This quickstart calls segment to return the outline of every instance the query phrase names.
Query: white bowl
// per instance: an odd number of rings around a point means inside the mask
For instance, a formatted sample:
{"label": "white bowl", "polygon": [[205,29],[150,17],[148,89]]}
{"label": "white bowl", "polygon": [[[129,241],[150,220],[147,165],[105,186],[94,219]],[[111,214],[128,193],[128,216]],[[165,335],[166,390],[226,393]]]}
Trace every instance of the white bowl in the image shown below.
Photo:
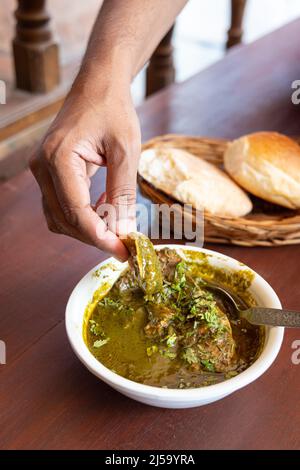
{"label": "white bowl", "polygon": [[[81,361],[92,373],[117,390],[130,398],[149,405],[167,408],[186,408],[204,405],[219,400],[251,383],[263,374],[271,365],[278,354],[283,340],[284,328],[278,327],[267,327],[264,345],[261,353],[255,362],[247,369],[238,375],[223,382],[201,388],[187,389],[169,389],[140,384],[122,377],[102,365],[91,353],[84,342],[82,333],[84,313],[86,306],[92,297],[94,292],[101,283],[101,278],[94,275],[95,270],[106,265],[106,274],[117,279],[120,272],[124,269],[124,265],[111,257],[98,265],[83,277],[74,289],[69,299],[66,309],[66,327],[68,338],[75,353]],[[272,288],[262,277],[246,266],[227,256],[213,251],[186,245],[185,249],[199,251],[208,254],[210,263],[216,266],[233,270],[250,269],[254,275],[254,279],[249,290],[261,306],[281,308],[281,304],[278,297]],[[167,246],[180,250],[184,249],[184,245],[157,245],[156,250]],[[117,271],[111,270],[112,262]]]}

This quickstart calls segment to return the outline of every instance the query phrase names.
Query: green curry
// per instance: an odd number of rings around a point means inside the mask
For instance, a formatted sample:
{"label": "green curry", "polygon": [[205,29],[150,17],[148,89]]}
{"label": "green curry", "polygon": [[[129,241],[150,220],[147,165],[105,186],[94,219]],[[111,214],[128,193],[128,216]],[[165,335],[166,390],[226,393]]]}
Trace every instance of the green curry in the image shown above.
{"label": "green curry", "polygon": [[211,266],[207,256],[194,251],[184,250],[181,255],[177,251],[167,248],[155,252],[151,243],[145,236],[134,236],[126,244],[131,253],[130,265],[104,297],[96,295],[87,309],[83,334],[87,345],[92,354],[104,365],[118,374],[131,380],[149,385],[172,388],[190,388],[213,384],[234,376],[247,368],[256,359],[263,341],[264,328],[251,325],[245,320],[236,318],[223,298],[219,297],[209,289],[209,279],[219,283],[231,292],[242,305],[253,305],[254,301],[248,291],[252,281],[252,273],[244,269],[238,272],[232,273]]}

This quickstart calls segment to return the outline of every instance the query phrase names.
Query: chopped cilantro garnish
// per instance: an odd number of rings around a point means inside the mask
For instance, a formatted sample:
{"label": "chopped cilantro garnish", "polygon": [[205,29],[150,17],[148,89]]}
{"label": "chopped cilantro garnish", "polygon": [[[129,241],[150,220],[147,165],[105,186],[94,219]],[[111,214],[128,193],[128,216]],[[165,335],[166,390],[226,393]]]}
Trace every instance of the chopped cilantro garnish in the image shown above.
{"label": "chopped cilantro garnish", "polygon": [[205,292],[204,296],[194,298],[190,301],[189,306],[189,313],[187,317],[188,319],[195,318],[202,320],[209,324],[210,328],[217,328],[220,326],[220,322],[218,314],[218,308],[215,301],[211,299],[211,294]]}
{"label": "chopped cilantro garnish", "polygon": [[97,336],[101,334],[101,328],[100,326],[95,320],[91,319],[89,321],[90,325],[90,329],[89,327],[91,333]]}
{"label": "chopped cilantro garnish", "polygon": [[198,363],[198,359],[195,353],[192,348],[187,348],[183,350],[182,354],[182,358],[188,362],[190,364],[194,364]]}
{"label": "chopped cilantro garnish", "polygon": [[168,347],[173,347],[175,345],[177,338],[176,334],[174,333],[171,335],[167,336],[166,343]]}
{"label": "chopped cilantro garnish", "polygon": [[208,360],[203,359],[202,358],[201,363],[205,368],[207,370],[210,372],[215,372],[215,368],[213,363],[212,362]]}
{"label": "chopped cilantro garnish", "polygon": [[111,338],[107,338],[102,340],[101,339],[94,342],[93,346],[96,348],[99,348],[106,344],[110,339]]}
{"label": "chopped cilantro garnish", "polygon": [[121,312],[121,311],[125,313],[132,314],[134,311],[134,309],[126,304],[122,303],[122,301],[120,300],[115,300],[109,297],[104,297],[99,303],[99,305],[106,307],[110,307],[113,308],[118,311]]}
{"label": "chopped cilantro garnish", "polygon": [[174,278],[174,281],[171,287],[172,287],[172,289],[176,291],[180,291],[185,287],[186,283],[186,274],[185,276],[186,268],[185,263],[182,261],[176,265],[176,266]]}

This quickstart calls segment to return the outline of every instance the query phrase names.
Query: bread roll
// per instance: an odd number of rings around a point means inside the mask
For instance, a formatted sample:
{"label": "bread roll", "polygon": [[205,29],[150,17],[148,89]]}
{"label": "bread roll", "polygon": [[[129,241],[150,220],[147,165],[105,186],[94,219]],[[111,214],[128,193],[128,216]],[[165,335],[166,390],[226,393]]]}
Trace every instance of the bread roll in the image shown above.
{"label": "bread roll", "polygon": [[225,153],[224,158],[225,169],[236,182],[251,193],[266,200],[283,206],[292,209],[300,208],[300,149],[297,143],[291,139],[283,135],[273,132],[259,132],[242,137],[232,142]]}
{"label": "bread roll", "polygon": [[139,165],[139,173],[144,179],[159,189],[183,203],[191,204],[194,208],[205,210],[213,214],[234,217],[242,216],[250,212],[252,208],[252,204],[246,193],[233,182],[225,173],[209,163],[183,150],[172,148],[161,148],[159,149],[149,149],[142,152]]}

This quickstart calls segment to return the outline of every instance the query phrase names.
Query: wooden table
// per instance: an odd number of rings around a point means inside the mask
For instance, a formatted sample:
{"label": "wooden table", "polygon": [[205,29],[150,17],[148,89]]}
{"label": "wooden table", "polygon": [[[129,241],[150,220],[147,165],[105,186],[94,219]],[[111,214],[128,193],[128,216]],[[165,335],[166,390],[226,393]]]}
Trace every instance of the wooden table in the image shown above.
{"label": "wooden table", "polygon": [[[12,449],[50,448],[117,449],[201,449],[224,448],[295,449],[300,447],[300,366],[291,364],[292,342],[300,337],[300,331],[287,331],[282,349],[276,362],[264,376],[246,388],[219,402],[198,409],[182,410],[163,410],[142,405],[124,397],[90,374],[75,357],[67,341],[64,325],[64,310],[70,291],[83,274],[105,257],[102,253],[68,238],[51,234],[47,231],[40,207],[40,196],[35,182],[28,171],[0,186],[1,246],[1,304],[0,337],[7,344],[7,365],[0,365],[0,447]],[[300,52],[299,41],[300,19],[251,45],[236,49],[220,62],[182,84],[174,86],[147,101],[139,110],[144,140],[158,134],[170,132],[229,138],[260,129],[276,130],[292,134],[300,134],[300,108],[291,104],[291,81],[300,78]],[[213,247],[248,264],[261,274],[272,284],[287,308],[300,308],[299,272],[300,258],[300,246],[277,248],[245,248],[213,245]],[[103,186],[103,174],[98,176],[94,185]]]}

